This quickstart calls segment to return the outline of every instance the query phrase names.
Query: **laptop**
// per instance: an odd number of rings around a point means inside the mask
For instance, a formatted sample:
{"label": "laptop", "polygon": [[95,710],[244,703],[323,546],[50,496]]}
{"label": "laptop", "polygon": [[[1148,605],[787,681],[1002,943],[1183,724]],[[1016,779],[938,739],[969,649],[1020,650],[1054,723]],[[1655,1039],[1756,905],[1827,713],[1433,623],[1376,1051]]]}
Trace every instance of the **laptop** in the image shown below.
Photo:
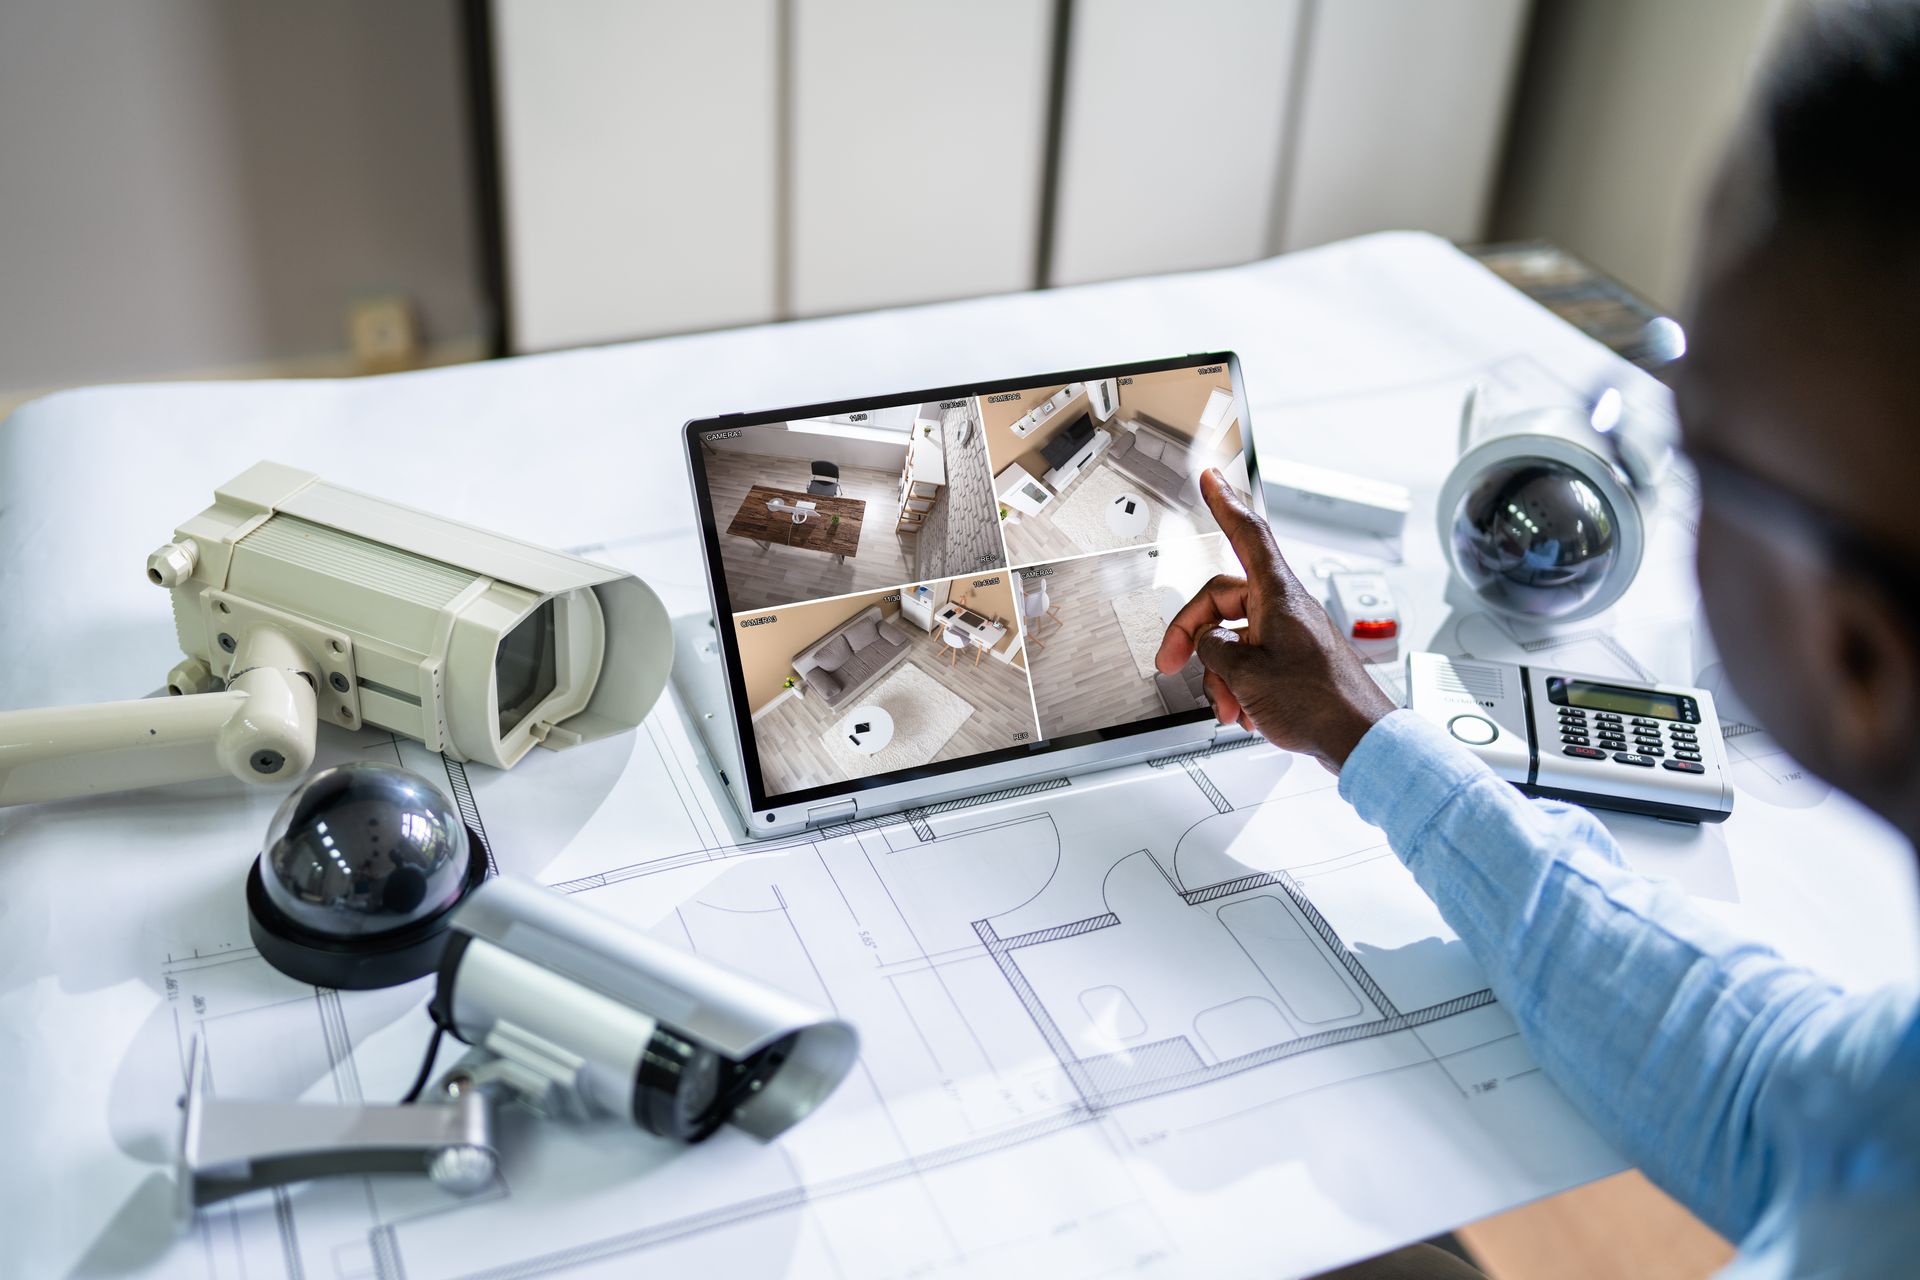
{"label": "laptop", "polygon": [[713,615],[679,623],[675,685],[748,835],[784,836],[1193,750],[1246,732],[1212,719],[1197,662],[1169,675],[1154,660],[1168,621],[1213,575],[1240,568],[1199,493],[1199,475],[1215,467],[1256,511],[1263,509],[1238,359],[1220,352],[695,420],[683,428]]}

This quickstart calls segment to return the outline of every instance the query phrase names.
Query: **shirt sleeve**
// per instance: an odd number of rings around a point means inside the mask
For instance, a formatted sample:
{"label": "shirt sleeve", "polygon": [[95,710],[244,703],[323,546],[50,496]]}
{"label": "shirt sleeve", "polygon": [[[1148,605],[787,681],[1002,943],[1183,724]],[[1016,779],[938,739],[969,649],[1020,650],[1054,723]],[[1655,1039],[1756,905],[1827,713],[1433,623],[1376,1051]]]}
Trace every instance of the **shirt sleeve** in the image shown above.
{"label": "shirt sleeve", "polygon": [[1794,1136],[1810,1116],[1877,1076],[1898,1040],[1911,1006],[1882,997],[1847,997],[1832,985],[1695,912],[1680,888],[1627,870],[1609,832],[1584,809],[1526,798],[1429,722],[1403,709],[1375,724],[1342,769],[1340,789],[1365,820],[1383,829],[1397,854],[1479,961],[1539,1063],[1621,1152],[1717,1230],[1737,1241],[1756,1224],[1796,1157]]}

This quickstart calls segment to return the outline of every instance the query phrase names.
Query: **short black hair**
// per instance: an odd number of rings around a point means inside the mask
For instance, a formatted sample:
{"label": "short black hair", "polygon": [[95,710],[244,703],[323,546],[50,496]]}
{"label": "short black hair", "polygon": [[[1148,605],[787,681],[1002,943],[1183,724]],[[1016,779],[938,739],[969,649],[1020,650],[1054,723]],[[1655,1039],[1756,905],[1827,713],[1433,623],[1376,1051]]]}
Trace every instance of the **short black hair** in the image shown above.
{"label": "short black hair", "polygon": [[1781,230],[1871,236],[1877,249],[1920,249],[1920,0],[1815,0],[1781,46],[1759,103],[1763,144],[1768,154],[1775,213]]}

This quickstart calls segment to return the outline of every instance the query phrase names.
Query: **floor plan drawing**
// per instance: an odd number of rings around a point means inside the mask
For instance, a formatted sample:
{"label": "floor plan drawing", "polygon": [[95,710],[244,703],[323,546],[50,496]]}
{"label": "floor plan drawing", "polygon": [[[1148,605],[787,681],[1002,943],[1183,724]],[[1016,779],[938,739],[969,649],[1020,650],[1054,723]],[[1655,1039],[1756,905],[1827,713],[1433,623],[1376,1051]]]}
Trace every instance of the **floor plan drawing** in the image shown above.
{"label": "floor plan drawing", "polygon": [[[500,869],[836,1009],[862,1032],[861,1063],[826,1106],[770,1146],[731,1131],[680,1149],[622,1123],[570,1124],[504,1111],[498,1181],[464,1200],[408,1176],[319,1180],[216,1205],[175,1232],[173,1165],[187,1047],[199,1037],[218,1097],[386,1102],[405,1093],[428,1043],[427,981],[383,993],[318,990],[278,975],[250,947],[242,879],[285,789],[213,782],[0,813],[0,1018],[9,1072],[0,1121],[23,1155],[0,1173],[7,1261],[23,1274],[270,1280],[707,1275],[874,1278],[1302,1275],[1611,1173],[1621,1162],[1532,1061],[1486,976],[1320,765],[1254,744],[1011,789],[776,841],[742,843],[685,713],[664,700],[637,731],[496,769],[455,767],[414,744],[323,729],[319,764],[366,758],[403,764],[445,788]],[[1602,618],[1551,631],[1510,627],[1449,594],[1435,507],[1470,385],[1497,411],[1573,402],[1603,381],[1659,388],[1438,242],[1395,235],[1233,270],[499,362],[396,379],[97,389],[37,400],[12,423],[0,522],[22,545],[60,529],[72,553],[14,564],[9,707],[142,695],[176,657],[138,561],[187,495],[264,457],[305,458],[323,438],[341,479],[639,573],[677,617],[712,608],[688,484],[666,442],[675,425],[728,408],[834,401],[877,390],[1233,345],[1260,460],[1284,458],[1406,486],[1415,506],[1398,539],[1276,521],[1283,552],[1312,592],[1338,569],[1387,572],[1402,613],[1402,652],[1370,669],[1397,693],[1409,647],[1721,688],[1700,651],[1687,496],[1661,510],[1636,587]],[[1154,424],[1229,423],[1202,400],[1161,410],[1063,387],[996,413],[924,401],[891,418],[721,441],[714,462],[720,544],[758,594],[739,611],[878,592],[882,613],[959,604],[987,620],[924,669],[974,708],[954,737],[987,720],[995,675],[1070,654],[1071,624],[1112,625],[1107,653],[1148,709],[1163,704],[1115,602],[1164,583],[1118,582],[1114,596],[1027,593],[1020,568],[1142,552],[1184,495],[1111,432],[1130,408],[1151,450]],[[1728,822],[1707,830],[1602,812],[1632,866],[1679,878],[1704,911],[1858,987],[1913,972],[1910,851],[1751,732],[1727,725],[1739,799]],[[1018,513],[1031,558],[975,566],[965,548]],[[1081,519],[1068,503],[1105,478],[1146,500]],[[829,630],[773,646],[768,700]],[[1094,428],[1072,456],[1019,460],[1083,425]],[[447,485],[447,439],[476,461],[468,484]],[[978,579],[1004,573],[1012,601],[980,608]],[[845,715],[890,701],[849,682]],[[527,423],[551,423],[552,448],[525,449]],[[199,441],[196,450],[151,450],[156,431]]]}
{"label": "floor plan drawing", "polygon": [[[464,1201],[405,1178],[339,1180],[256,1196],[201,1214],[191,1248],[170,1251],[152,1273],[374,1280],[628,1275],[642,1265],[776,1271],[795,1276],[1271,1274],[1365,1250],[1366,1228],[1349,1206],[1377,1202],[1440,1230],[1492,1196],[1516,1199],[1611,1172],[1620,1162],[1537,1069],[1479,970],[1375,830],[1357,819],[1324,769],[1257,742],[950,803],[779,841],[738,844],[687,723],[665,704],[630,738],[530,758],[510,775],[454,766],[410,743],[334,736],[330,749],[392,759],[444,783],[505,872],[531,875],[623,920],[832,1008],[862,1031],[862,1063],[824,1109],[771,1147],[725,1131],[700,1148],[677,1149],[625,1125],[563,1125],[509,1112],[497,1186]],[[342,995],[294,985],[231,939],[168,965],[168,1060],[201,1033],[219,1093],[328,1101],[399,1096],[425,1043],[424,990]],[[1624,673],[1669,665],[1658,625],[1525,635],[1480,613],[1454,618],[1435,645]],[[1369,554],[1282,538],[1297,565],[1376,563]],[[616,539],[597,555],[641,555]]]}
{"label": "floor plan drawing", "polygon": [[[762,846],[729,844],[683,728],[664,708],[646,724],[612,791],[539,877],[600,909],[834,1009],[862,1030],[862,1064],[821,1113],[770,1147],[726,1131],[704,1146],[680,1150],[624,1125],[564,1125],[510,1112],[500,1182],[473,1200],[450,1197],[415,1179],[343,1179],[254,1196],[204,1213],[166,1271],[209,1276],[399,1277],[617,1275],[664,1263],[830,1275],[1185,1273],[1258,1254],[1283,1267],[1290,1234],[1271,1197],[1290,1189],[1306,1213],[1318,1198],[1306,1174],[1363,1179],[1380,1194],[1421,1199],[1441,1224],[1456,1179],[1538,1178],[1542,1170],[1460,1157],[1479,1147],[1533,1151],[1569,1184],[1616,1163],[1533,1066],[1484,980],[1374,831],[1356,818],[1319,767],[1255,744],[942,806]],[[167,962],[173,1038],[201,1035],[218,1093],[332,1101],[398,1095],[424,1041],[423,990],[342,994],[298,986],[237,945]],[[443,778],[510,872],[532,870],[514,854],[536,813],[493,807],[500,774],[472,783],[411,743],[357,746]],[[1424,1133],[1385,1165],[1324,1159],[1405,1105],[1422,1107]],[[667,850],[619,830],[627,792],[677,798],[682,843]],[[1340,1224],[1315,1223],[1316,1251]]]}
{"label": "floor plan drawing", "polygon": [[[506,873],[531,875],[633,925],[833,1008],[862,1031],[862,1062],[823,1110],[769,1147],[727,1130],[696,1149],[674,1148],[624,1125],[563,1125],[509,1112],[498,1184],[464,1201],[412,1179],[348,1179],[256,1196],[202,1214],[187,1242],[154,1259],[149,1274],[383,1280],[464,1277],[628,1276],[644,1266],[840,1277],[1283,1273],[1365,1253],[1371,1223],[1354,1206],[1380,1205],[1402,1235],[1613,1171],[1621,1163],[1536,1067],[1482,973],[1374,829],[1360,822],[1321,767],[1255,742],[923,808],[777,841],[740,843],[682,715],[663,704],[632,737],[529,758],[511,774],[460,770],[410,744],[331,737],[330,750],[388,756],[445,784]],[[237,940],[208,938],[165,968],[169,1019],[133,1054],[154,1066],[142,1116],[154,1125],[185,1037],[202,1034],[219,1093],[323,1100],[397,1097],[415,1069],[425,1036],[421,989],[369,995],[315,991],[278,976]],[[1691,678],[1693,594],[1676,592],[1590,627],[1531,630],[1411,589],[1403,604],[1425,647],[1621,676]],[[1403,544],[1282,531],[1283,549],[1310,583],[1336,568],[1432,569],[1431,539],[1413,529]],[[1683,567],[1690,533],[1683,494],[1650,552],[1642,600]],[[1794,786],[1757,736],[1729,726],[1743,789]],[[1456,401],[1466,374],[1418,386],[1400,398],[1431,416]],[[589,553],[638,566],[656,547],[641,535],[598,543]],[[1274,414],[1297,425],[1350,408],[1333,402]],[[1533,367],[1523,358],[1495,366],[1496,381],[1525,382]],[[1383,660],[1374,675],[1398,694],[1402,665]],[[1366,415],[1398,412],[1396,393],[1368,401]]]}

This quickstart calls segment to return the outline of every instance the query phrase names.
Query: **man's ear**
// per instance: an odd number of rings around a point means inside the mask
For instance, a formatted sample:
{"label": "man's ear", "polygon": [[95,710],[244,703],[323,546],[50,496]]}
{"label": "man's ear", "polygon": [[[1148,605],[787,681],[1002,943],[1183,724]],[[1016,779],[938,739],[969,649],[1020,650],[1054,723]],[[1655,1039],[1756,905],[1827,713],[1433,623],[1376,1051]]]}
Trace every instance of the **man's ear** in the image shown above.
{"label": "man's ear", "polygon": [[1903,788],[1910,783],[1916,759],[1920,757],[1920,635],[1881,592],[1843,575],[1831,585],[1830,601],[1832,609],[1827,632],[1831,678],[1826,682],[1833,700],[1827,711],[1833,745],[1851,776],[1874,779]]}

